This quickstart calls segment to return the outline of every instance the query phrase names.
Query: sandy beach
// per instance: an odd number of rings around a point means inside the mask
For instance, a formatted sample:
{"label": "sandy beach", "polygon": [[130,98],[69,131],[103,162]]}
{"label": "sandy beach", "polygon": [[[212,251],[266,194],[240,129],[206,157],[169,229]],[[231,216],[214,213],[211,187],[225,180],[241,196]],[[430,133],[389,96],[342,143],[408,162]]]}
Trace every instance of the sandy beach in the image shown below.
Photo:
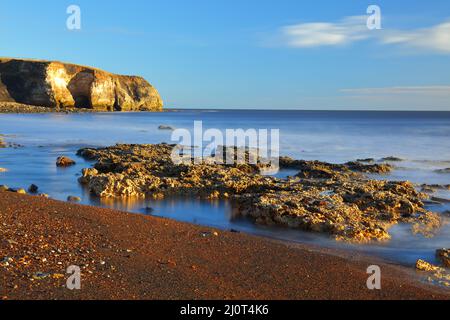
{"label": "sandy beach", "polygon": [[[2,259],[6,256],[11,257],[9,265],[0,267],[0,298],[5,299],[450,299],[448,290],[422,283],[419,276],[410,269],[372,258],[336,251],[331,252],[311,246],[283,243],[276,241],[233,232],[226,232],[165,219],[61,202],[39,197],[7,192],[0,192],[1,241],[0,248]],[[368,290],[366,286],[366,268],[373,264],[379,264],[382,270],[382,290]],[[82,289],[71,291],[66,288],[66,267],[76,264],[82,268]]]}

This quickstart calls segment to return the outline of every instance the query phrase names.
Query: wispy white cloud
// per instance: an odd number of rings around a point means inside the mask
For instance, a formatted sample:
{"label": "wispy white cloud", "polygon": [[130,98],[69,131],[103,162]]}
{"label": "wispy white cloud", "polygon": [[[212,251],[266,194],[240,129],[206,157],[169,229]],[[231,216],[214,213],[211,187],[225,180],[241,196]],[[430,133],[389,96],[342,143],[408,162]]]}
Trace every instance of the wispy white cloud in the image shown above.
{"label": "wispy white cloud", "polygon": [[298,24],[283,27],[281,31],[286,44],[291,47],[307,47],[330,46],[343,45],[369,38],[369,31],[366,25],[364,16],[355,16],[353,17],[348,17],[337,23],[328,23],[322,22]]}
{"label": "wispy white cloud", "polygon": [[450,111],[450,85],[429,85],[425,86],[399,86],[385,87],[357,88],[341,89],[333,101],[343,107],[363,108],[377,110],[431,110]]}
{"label": "wispy white cloud", "polygon": [[368,88],[363,88],[341,89],[340,92],[342,93],[356,95],[450,95],[450,86],[396,86],[394,87]]}
{"label": "wispy white cloud", "polygon": [[334,23],[324,22],[306,23],[286,26],[281,28],[281,38],[284,45],[295,48],[308,48],[326,46],[339,46],[346,45],[365,40],[372,39],[383,45],[393,45],[400,46],[404,48],[412,48],[432,52],[450,54],[450,20],[428,28],[405,30],[393,30],[389,29],[375,30],[369,30],[367,27],[367,16],[351,16]]}
{"label": "wispy white cloud", "polygon": [[438,52],[450,54],[450,22],[446,22],[432,27],[408,31],[391,31],[386,33],[381,37],[381,41],[385,44],[393,44],[406,46],[426,50],[430,50]]}

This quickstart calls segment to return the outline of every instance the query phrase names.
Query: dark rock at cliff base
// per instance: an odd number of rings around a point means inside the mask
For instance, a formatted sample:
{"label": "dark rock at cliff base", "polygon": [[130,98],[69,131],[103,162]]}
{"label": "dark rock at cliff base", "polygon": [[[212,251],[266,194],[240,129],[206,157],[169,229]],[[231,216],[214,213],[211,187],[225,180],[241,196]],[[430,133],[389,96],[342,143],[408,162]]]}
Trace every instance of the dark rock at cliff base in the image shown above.
{"label": "dark rock at cliff base", "polygon": [[94,68],[59,62],[0,58],[0,102],[14,102],[36,106],[56,108],[83,108],[110,111],[133,111],[137,110],[156,111],[161,111],[163,106],[162,100],[157,90],[144,79],[140,77],[116,75]]}

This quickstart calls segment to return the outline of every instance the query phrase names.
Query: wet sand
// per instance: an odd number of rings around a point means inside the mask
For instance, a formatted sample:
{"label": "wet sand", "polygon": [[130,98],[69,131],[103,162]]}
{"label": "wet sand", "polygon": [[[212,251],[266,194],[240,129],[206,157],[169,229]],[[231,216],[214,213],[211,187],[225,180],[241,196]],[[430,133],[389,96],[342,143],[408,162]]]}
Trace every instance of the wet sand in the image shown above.
{"label": "wet sand", "polygon": [[[413,269],[387,263],[378,259],[345,252],[331,251],[304,245],[290,244],[243,234],[221,231],[165,219],[55,201],[48,199],[0,191],[0,263],[0,298],[5,299],[446,299],[450,299],[450,290],[422,283]],[[371,291],[366,288],[366,267],[377,263],[382,269],[382,290]],[[65,271],[70,264],[82,267],[81,290],[70,291],[65,287],[67,275]]]}

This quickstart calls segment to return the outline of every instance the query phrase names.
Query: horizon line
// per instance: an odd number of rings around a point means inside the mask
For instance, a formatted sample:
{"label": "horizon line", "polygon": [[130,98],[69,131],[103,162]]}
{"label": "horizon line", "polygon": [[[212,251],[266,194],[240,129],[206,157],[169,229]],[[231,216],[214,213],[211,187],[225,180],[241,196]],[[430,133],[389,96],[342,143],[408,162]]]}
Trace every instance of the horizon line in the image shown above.
{"label": "horizon line", "polygon": [[288,109],[284,108],[282,109],[262,108],[264,109],[258,108],[209,108],[211,107],[205,108],[177,107],[174,107],[164,107],[164,110],[191,110],[200,111],[204,110],[217,111],[311,111],[318,112],[316,111],[325,112],[450,112],[450,106],[449,110],[445,110],[433,109],[429,110],[423,109],[413,110],[391,109],[343,109]]}

